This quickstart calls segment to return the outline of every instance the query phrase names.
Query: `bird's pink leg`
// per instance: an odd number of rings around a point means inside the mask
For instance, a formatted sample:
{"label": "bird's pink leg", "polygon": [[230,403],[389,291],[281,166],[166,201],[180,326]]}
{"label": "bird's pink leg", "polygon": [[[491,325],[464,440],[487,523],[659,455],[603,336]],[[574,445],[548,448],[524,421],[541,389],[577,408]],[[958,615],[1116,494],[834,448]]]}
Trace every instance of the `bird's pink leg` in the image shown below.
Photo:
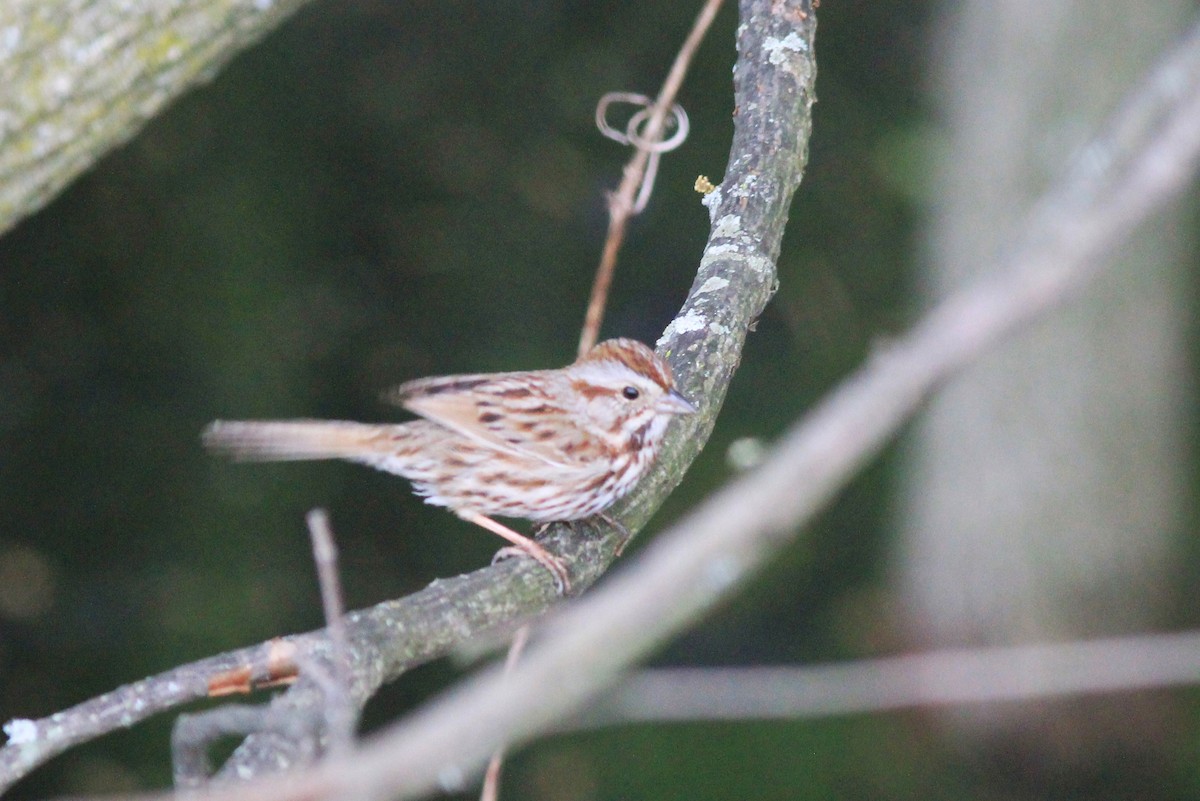
{"label": "bird's pink leg", "polygon": [[537,561],[549,570],[554,578],[559,595],[565,595],[570,589],[569,575],[566,566],[556,557],[535,541],[483,515],[474,512],[456,511],[459,517],[496,534],[509,541],[518,549]]}

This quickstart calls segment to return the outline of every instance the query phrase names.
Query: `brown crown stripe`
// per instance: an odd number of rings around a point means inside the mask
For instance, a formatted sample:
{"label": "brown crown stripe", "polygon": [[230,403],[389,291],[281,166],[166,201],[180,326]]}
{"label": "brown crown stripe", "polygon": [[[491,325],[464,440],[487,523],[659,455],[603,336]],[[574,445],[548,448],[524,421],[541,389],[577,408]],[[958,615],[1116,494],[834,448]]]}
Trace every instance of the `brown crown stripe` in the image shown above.
{"label": "brown crown stripe", "polygon": [[673,377],[668,366],[656,357],[651,349],[636,340],[616,339],[601,343],[585,356],[584,361],[609,360],[623,364],[632,370],[653,380],[666,391],[673,387]]}

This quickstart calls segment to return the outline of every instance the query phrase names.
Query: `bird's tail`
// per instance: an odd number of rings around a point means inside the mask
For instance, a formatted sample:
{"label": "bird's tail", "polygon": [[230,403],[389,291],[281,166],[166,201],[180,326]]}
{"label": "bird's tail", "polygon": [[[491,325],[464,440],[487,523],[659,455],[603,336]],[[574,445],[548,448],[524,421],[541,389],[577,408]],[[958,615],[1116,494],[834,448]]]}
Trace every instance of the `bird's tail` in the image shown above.
{"label": "bird's tail", "polygon": [[202,440],[208,449],[240,461],[286,461],[336,459],[373,462],[394,448],[397,440],[402,437],[404,425],[377,425],[338,421],[304,420],[284,421],[216,421],[209,425],[202,434]]}

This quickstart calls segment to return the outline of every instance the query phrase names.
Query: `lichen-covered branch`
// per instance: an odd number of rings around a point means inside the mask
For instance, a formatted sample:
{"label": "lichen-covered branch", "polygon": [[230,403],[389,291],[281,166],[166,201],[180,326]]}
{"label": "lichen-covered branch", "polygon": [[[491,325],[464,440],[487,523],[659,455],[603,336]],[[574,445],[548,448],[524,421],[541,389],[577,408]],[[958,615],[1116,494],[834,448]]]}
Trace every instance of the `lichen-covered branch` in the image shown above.
{"label": "lichen-covered branch", "polygon": [[112,0],[8,0],[0,5],[0,234],[45,204],[108,151],[131,138],[150,119],[184,91],[212,77],[227,60],[281,23],[308,0],[161,0],[149,3],[131,3]]}
{"label": "lichen-covered branch", "polygon": [[[359,709],[382,684],[402,674],[407,669],[441,655],[465,641],[495,632],[497,628],[542,611],[553,597],[553,588],[541,587],[541,570],[521,560],[511,560],[468,575],[436,581],[418,593],[347,615],[346,628],[352,679],[348,694]],[[218,684],[236,685],[235,677],[241,672],[245,689],[265,685],[275,671],[271,666],[282,647],[294,647],[293,664],[313,659],[329,665],[331,644],[323,630],[275,640],[201,660],[140,680],[42,719],[11,721],[4,726],[10,741],[0,749],[0,793],[40,764],[76,745],[219,692]],[[285,707],[300,698],[313,709],[320,703],[307,682],[300,681],[295,691],[282,694],[274,703]]]}

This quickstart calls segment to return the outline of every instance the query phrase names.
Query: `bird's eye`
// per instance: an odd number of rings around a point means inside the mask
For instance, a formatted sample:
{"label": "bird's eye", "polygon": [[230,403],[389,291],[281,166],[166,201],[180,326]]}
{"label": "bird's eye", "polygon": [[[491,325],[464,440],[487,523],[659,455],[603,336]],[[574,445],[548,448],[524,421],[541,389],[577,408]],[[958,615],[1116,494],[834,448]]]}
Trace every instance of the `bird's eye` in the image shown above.
{"label": "bird's eye", "polygon": [[627,386],[621,391],[624,397],[629,400],[636,400],[639,396],[639,392],[637,388],[633,386]]}

